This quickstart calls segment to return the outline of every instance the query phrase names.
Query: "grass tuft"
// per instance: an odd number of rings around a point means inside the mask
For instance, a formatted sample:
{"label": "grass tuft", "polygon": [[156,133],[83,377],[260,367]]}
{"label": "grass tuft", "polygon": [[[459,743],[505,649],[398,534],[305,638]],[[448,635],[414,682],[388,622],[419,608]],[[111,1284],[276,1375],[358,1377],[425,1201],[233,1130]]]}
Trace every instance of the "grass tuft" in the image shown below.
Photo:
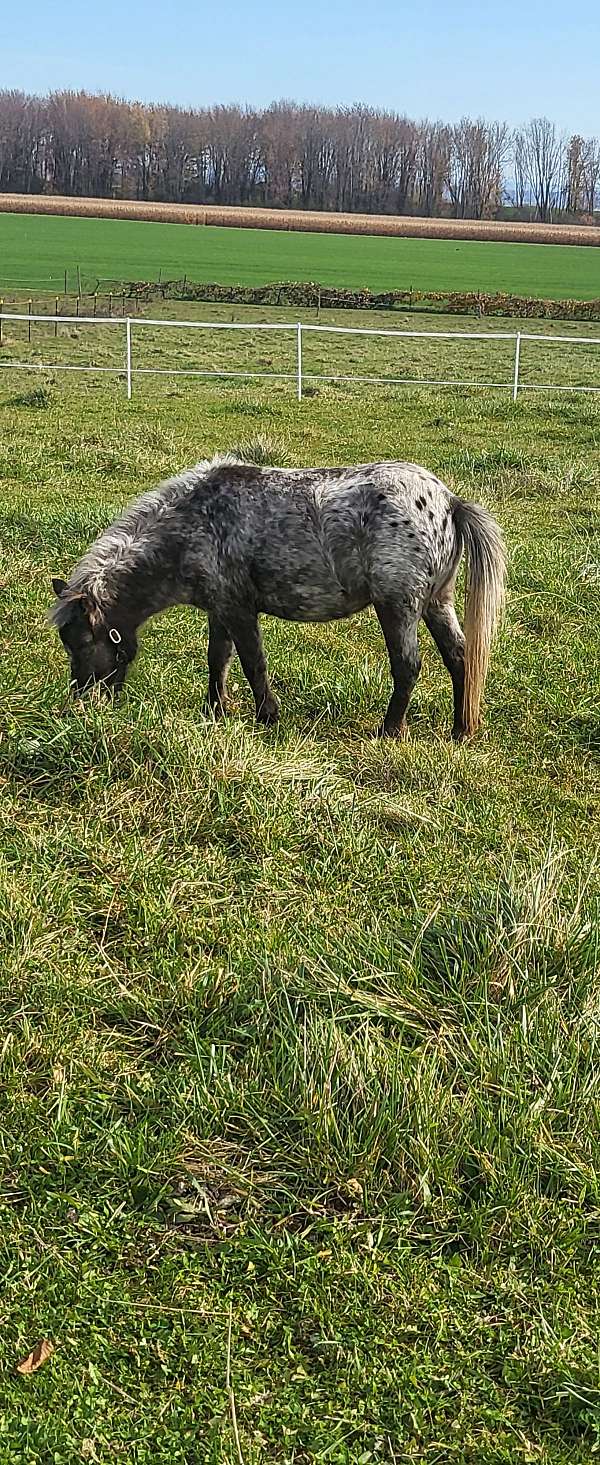
{"label": "grass tuft", "polygon": [[230,450],[233,456],[244,462],[255,464],[259,466],[289,466],[289,450],[284,439],[279,438],[272,434],[261,432],[234,443]]}
{"label": "grass tuft", "polygon": [[7,403],[10,407],[23,408],[46,409],[52,405],[52,394],[49,386],[41,386],[27,391],[15,394]]}

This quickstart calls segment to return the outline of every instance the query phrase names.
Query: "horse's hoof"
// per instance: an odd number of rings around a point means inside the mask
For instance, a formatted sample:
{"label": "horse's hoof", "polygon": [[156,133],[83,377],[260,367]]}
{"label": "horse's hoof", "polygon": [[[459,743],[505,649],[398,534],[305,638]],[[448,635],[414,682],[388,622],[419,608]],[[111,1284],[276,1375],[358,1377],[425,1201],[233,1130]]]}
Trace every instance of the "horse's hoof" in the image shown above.
{"label": "horse's hoof", "polygon": [[462,725],[457,726],[455,725],[452,730],[452,740],[457,744],[465,743],[471,739],[472,733]]}
{"label": "horse's hoof", "polygon": [[376,736],[378,738],[392,739],[402,741],[408,740],[409,736],[409,731],[406,723],[394,725],[386,725],[384,722],[377,731]]}
{"label": "horse's hoof", "polygon": [[227,702],[221,701],[211,702],[207,698],[203,704],[202,711],[204,716],[216,720],[220,720],[226,716],[230,707]]}
{"label": "horse's hoof", "polygon": [[257,719],[262,726],[269,727],[273,727],[278,723],[280,715],[280,710],[278,704],[274,703],[263,704],[257,711]]}

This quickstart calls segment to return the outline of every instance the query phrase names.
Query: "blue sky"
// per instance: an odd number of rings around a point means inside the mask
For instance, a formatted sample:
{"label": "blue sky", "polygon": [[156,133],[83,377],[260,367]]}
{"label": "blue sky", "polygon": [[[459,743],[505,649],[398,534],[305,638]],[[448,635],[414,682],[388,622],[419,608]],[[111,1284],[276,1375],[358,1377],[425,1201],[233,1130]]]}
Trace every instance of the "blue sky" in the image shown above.
{"label": "blue sky", "polygon": [[600,49],[600,6],[596,0],[520,0],[501,0],[493,7],[471,0],[445,5],[442,0],[424,0],[408,5],[402,0],[305,0],[296,7],[288,0],[210,0],[174,0],[161,7],[148,0],[110,0],[84,5],[78,0],[28,0],[28,4],[5,3],[0,61],[0,85],[40,92],[60,87],[112,91],[123,96],[196,105],[242,100],[259,106],[280,98],[329,103],[349,103],[359,100],[404,111],[409,115],[454,121],[462,115],[482,115],[516,123],[533,115],[549,115],[561,126],[585,133],[600,133],[600,90],[597,72]]}

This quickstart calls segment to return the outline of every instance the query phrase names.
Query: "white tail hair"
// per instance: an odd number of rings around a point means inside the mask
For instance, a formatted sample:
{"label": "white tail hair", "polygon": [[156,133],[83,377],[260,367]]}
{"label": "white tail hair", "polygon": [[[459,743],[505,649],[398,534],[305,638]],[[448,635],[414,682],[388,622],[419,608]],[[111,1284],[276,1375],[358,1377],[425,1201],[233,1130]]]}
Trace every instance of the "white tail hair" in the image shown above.
{"label": "white tail hair", "polygon": [[470,734],[476,731],[479,724],[481,704],[488,668],[492,642],[504,602],[506,570],[506,555],[503,537],[499,526],[490,514],[478,504],[455,498],[453,504],[453,517],[459,541],[466,555],[466,597],[464,626],[465,640],[465,668],[464,713],[465,731]]}

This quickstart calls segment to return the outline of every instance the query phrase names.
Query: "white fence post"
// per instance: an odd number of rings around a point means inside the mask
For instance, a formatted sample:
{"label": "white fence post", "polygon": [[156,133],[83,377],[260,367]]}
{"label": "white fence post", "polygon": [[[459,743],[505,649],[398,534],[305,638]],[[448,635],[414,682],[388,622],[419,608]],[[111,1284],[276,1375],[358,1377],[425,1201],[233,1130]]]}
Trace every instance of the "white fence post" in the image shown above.
{"label": "white fence post", "polygon": [[297,324],[297,395],[298,401],[302,401],[302,325],[299,321]]}
{"label": "white fence post", "polygon": [[520,352],[521,344],[521,333],[517,332],[516,336],[514,368],[513,391],[513,402],[517,401],[519,385]]}
{"label": "white fence post", "polygon": [[126,367],[127,397],[131,401],[132,393],[132,352],[131,329],[131,318],[127,317],[126,320]]}

